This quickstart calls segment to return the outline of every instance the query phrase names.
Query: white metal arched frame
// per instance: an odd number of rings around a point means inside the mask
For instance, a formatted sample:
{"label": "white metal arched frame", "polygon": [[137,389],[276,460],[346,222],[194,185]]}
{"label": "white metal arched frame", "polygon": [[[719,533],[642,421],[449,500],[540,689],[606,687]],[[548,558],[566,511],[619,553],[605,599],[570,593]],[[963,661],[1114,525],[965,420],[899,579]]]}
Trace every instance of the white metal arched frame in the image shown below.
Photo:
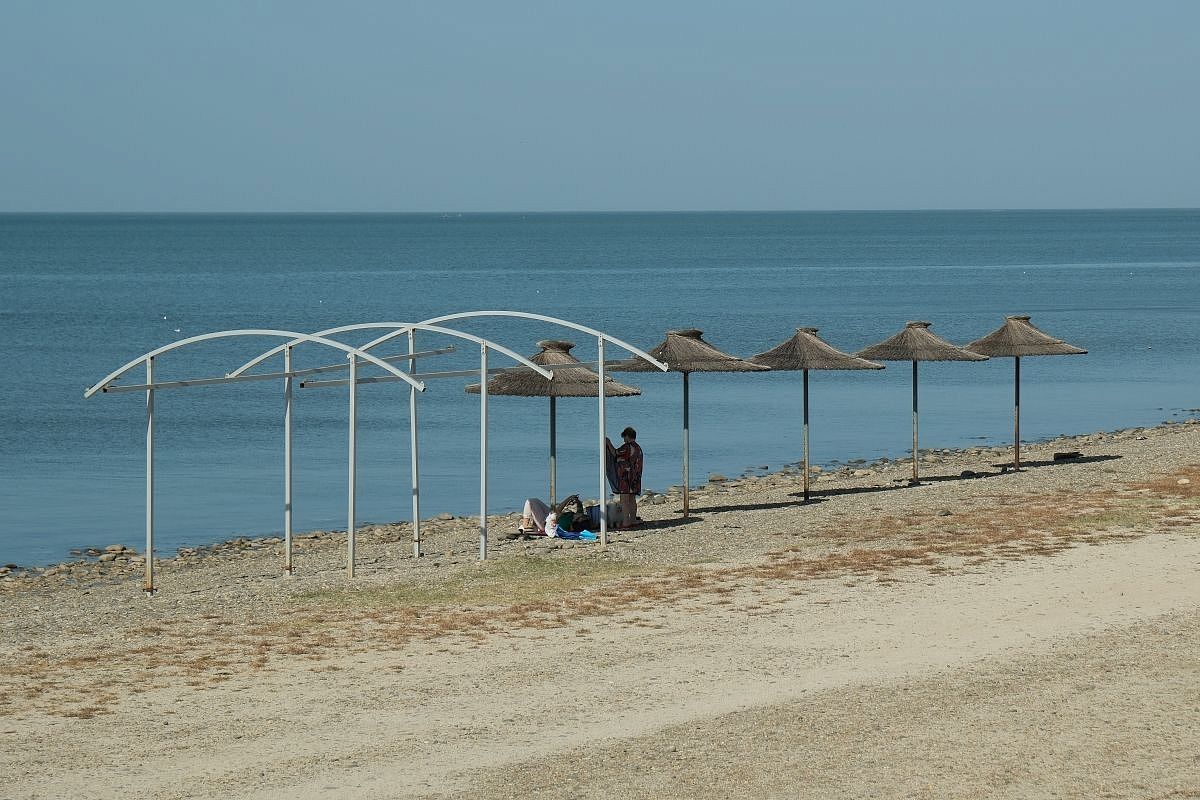
{"label": "white metal arched frame", "polygon": [[[425,385],[368,352],[319,335],[272,329],[239,329],[211,333],[185,338],[148,352],[115,370],[84,392],[84,397],[89,398],[98,393],[140,391],[146,391],[146,541],[144,590],[148,596],[154,592],[154,392],[163,388],[180,388],[229,382],[228,378],[201,379],[193,381],[179,381],[156,384],[154,380],[154,362],[158,356],[200,342],[231,338],[256,336],[286,338],[297,343],[310,342],[324,345],[347,353],[350,371],[354,375],[359,358],[375,365],[410,385],[414,391],[425,391]],[[291,374],[287,372],[285,391],[285,425],[289,426],[285,455],[289,477],[285,484],[285,529],[287,541],[288,565],[290,570],[290,521],[291,517],[290,466]],[[146,384],[135,386],[112,386],[113,382],[141,364],[146,364]],[[353,528],[348,531],[348,571],[353,575],[354,557]],[[285,367],[290,370],[290,341],[285,358]],[[351,389],[351,415],[355,409],[356,397]],[[354,444],[352,435],[350,447],[353,453]]]}
{"label": "white metal arched frame", "polygon": [[[481,310],[443,315],[425,320],[419,325],[401,325],[388,333],[363,345],[361,349],[368,350],[407,333],[410,353],[415,352],[414,330],[444,322],[483,317],[502,317],[526,319],[543,322],[579,331],[596,337],[598,346],[598,360],[599,386],[603,386],[605,375],[604,342],[608,341],[649,362],[664,372],[669,367],[644,351],[624,341],[598,330],[571,321],[536,313],[500,310]],[[607,544],[607,497],[605,428],[606,424],[606,406],[604,392],[598,391],[599,461],[599,482],[600,540],[603,546]],[[413,462],[414,488],[414,555],[419,555],[419,493],[416,485],[417,457],[415,393],[411,393],[413,403],[410,407],[410,451]],[[277,346],[246,363],[229,375],[239,375],[280,351],[283,346]],[[481,486],[481,516],[483,528],[481,535],[481,554],[486,554],[486,509],[482,507],[486,496],[486,486]],[[317,333],[327,335],[372,327],[368,325],[354,325],[328,329]],[[486,406],[486,379],[481,380],[481,406]]]}
{"label": "white metal arched frame", "polygon": [[[407,332],[409,341],[409,359],[415,358],[414,332],[418,330],[442,334],[479,344],[481,357],[480,380],[485,389],[481,392],[480,407],[480,494],[479,559],[487,558],[487,498],[488,476],[487,442],[488,416],[486,388],[489,350],[495,350],[534,370],[548,379],[554,378],[552,372],[510,349],[476,335],[427,323],[393,322],[375,322],[339,326],[314,333],[315,336],[328,336],[363,330],[388,329],[389,333],[360,348],[366,350]],[[416,397],[415,390],[410,390],[410,451],[412,484],[413,550],[414,557],[421,556],[420,497]],[[266,351],[228,374],[229,379],[253,377],[246,371],[294,344],[287,343]],[[300,387],[321,387],[349,384],[383,382],[395,379],[386,376],[377,378],[359,378],[353,373],[348,380],[330,380],[302,383]],[[353,484],[356,467],[352,450],[349,463],[351,506],[352,510],[354,489]],[[474,374],[474,371],[434,373],[426,377],[449,377]],[[350,425],[356,424],[352,415]],[[354,513],[351,509],[351,525]]]}

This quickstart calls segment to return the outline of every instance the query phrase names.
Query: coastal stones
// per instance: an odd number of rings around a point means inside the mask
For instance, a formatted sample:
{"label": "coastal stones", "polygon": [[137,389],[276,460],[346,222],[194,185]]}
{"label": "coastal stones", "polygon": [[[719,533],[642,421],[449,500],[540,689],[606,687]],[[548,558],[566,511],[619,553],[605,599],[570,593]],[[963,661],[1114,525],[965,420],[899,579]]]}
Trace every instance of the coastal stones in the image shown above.
{"label": "coastal stones", "polygon": [[444,512],[435,516],[434,519],[440,521],[451,521],[455,518],[451,513]]}
{"label": "coastal stones", "polygon": [[719,473],[711,473],[708,479],[710,483],[718,483],[727,481],[728,479],[726,476]]}

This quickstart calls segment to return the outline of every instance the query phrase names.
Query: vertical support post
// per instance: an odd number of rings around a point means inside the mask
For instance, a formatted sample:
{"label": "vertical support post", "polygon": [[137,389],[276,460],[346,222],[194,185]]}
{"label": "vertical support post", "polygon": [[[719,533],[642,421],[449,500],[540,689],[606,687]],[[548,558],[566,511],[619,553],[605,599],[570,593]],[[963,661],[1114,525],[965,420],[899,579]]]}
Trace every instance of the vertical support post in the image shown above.
{"label": "vertical support post", "polygon": [[607,477],[607,466],[606,407],[604,387],[606,370],[605,361],[605,344],[604,339],[601,335],[598,339],[598,418],[599,440],[599,494],[600,542],[601,546],[608,546],[608,537],[607,498],[608,494]]}
{"label": "vertical support post", "polygon": [[914,484],[919,482],[918,451],[918,362],[914,360],[912,364],[912,403],[913,425],[913,448],[912,481]]}
{"label": "vertical support post", "polygon": [[802,435],[803,443],[803,498],[806,503],[810,497],[810,473],[809,446],[809,372],[806,368],[803,372],[803,431]]}
{"label": "vertical support post", "polygon": [[556,397],[552,394],[549,398],[549,503],[553,507],[556,503]]}
{"label": "vertical support post", "polygon": [[1019,471],[1021,467],[1020,462],[1020,360],[1020,356],[1014,357],[1015,369],[1014,394],[1014,470]]}
{"label": "vertical support post", "polygon": [[[418,394],[416,388],[410,386],[409,392],[410,396],[409,422],[410,428],[410,455],[411,477],[412,518],[412,545],[414,558],[421,558],[420,499],[418,431]],[[410,329],[408,333],[408,346],[410,354],[415,353],[415,331]],[[415,359],[410,358],[408,364],[410,372],[414,371]]]}
{"label": "vertical support post", "polygon": [[284,388],[284,576],[293,575],[293,454],[292,448],[293,440],[293,403],[292,348],[289,344],[284,350],[284,369],[285,373]]}
{"label": "vertical support post", "polygon": [[[145,528],[146,532],[144,590],[146,597],[152,596],[155,592],[154,574],[154,389],[149,387],[146,391],[146,432],[145,477],[146,498],[145,503]],[[152,386],[154,382],[154,357],[146,359],[146,383]]]}
{"label": "vertical support post", "polygon": [[690,471],[689,418],[689,372],[683,372],[683,474],[683,517],[688,519],[689,513]]}
{"label": "vertical support post", "polygon": [[486,345],[481,345],[480,376],[480,511],[479,534],[479,560],[487,560],[487,493],[488,487],[487,458],[488,454],[487,447],[488,419],[487,411],[488,349]]}
{"label": "vertical support post", "polygon": [[355,354],[349,354],[349,404],[348,467],[347,530],[347,576],[353,578],[355,574],[356,484],[357,405],[357,359]]}

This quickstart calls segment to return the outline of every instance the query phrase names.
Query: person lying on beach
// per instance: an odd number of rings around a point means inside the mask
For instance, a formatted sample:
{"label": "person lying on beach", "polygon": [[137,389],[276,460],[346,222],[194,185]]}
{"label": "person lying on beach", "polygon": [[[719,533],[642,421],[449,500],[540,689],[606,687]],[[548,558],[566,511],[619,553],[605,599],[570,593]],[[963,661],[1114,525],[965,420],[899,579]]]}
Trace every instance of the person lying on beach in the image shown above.
{"label": "person lying on beach", "polygon": [[568,532],[579,532],[590,529],[589,515],[578,495],[573,494],[552,507],[538,498],[529,498],[525,501],[518,531],[522,533],[545,533],[547,520],[551,513],[555,514],[557,527]]}

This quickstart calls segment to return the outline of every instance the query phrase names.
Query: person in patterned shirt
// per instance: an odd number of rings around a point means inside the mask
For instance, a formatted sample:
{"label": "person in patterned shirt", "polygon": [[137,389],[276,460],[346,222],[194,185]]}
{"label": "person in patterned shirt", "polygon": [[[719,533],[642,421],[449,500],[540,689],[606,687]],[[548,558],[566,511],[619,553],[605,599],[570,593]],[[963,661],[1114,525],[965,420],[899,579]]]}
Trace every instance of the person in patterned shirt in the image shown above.
{"label": "person in patterned shirt", "polygon": [[622,516],[616,523],[617,528],[630,528],[641,522],[637,515],[637,496],[642,490],[641,482],[643,470],[643,452],[636,440],[636,429],[627,426],[621,433],[623,444],[618,448],[613,446],[612,442],[605,437],[609,454],[615,459],[617,476],[617,491]]}

